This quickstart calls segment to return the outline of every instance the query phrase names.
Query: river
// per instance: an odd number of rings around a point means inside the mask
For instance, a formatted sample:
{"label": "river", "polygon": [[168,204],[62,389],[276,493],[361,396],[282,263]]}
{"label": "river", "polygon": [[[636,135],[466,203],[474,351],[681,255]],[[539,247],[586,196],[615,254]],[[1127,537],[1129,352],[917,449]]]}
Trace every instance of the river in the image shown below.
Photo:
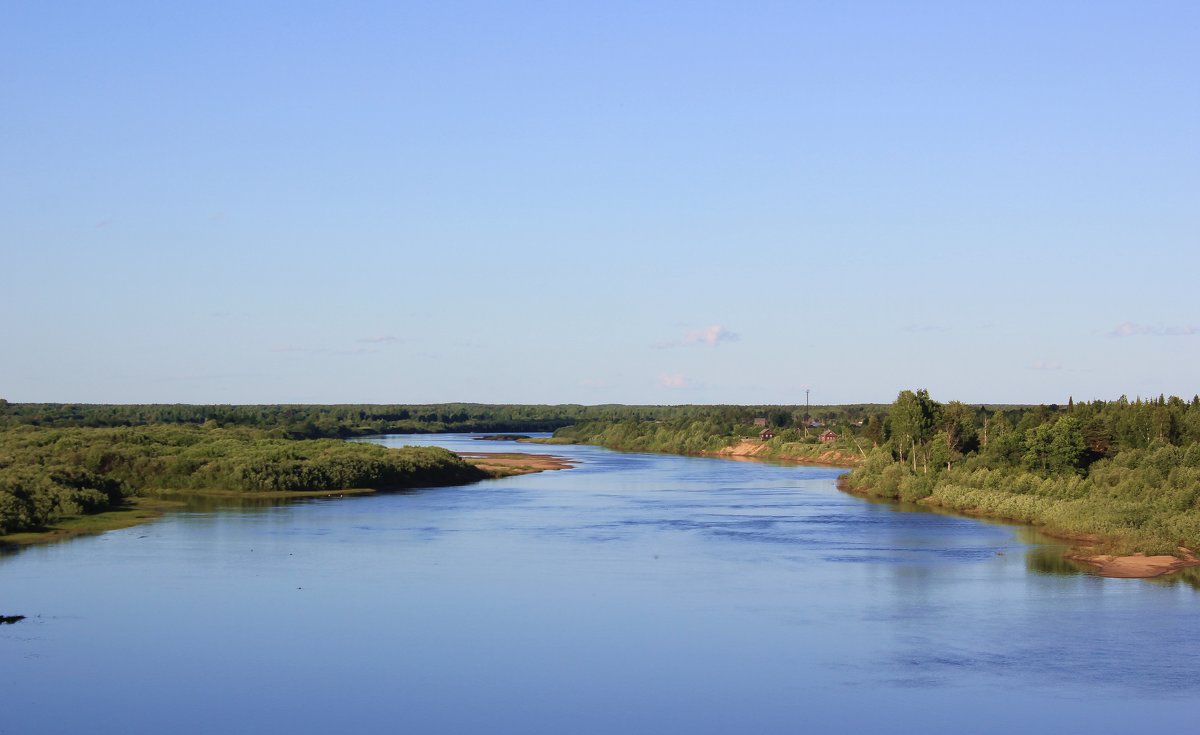
{"label": "river", "polygon": [[1110,733],[1194,728],[1200,709],[1200,595],[1188,584],[1109,579],[1076,573],[1026,529],[864,501],[836,490],[837,469],[606,451],[596,447],[520,445],[442,435],[376,438],[387,445],[434,444],[465,451],[546,451],[579,460],[577,468],[450,488],[264,505],[197,506],[149,524],[0,557],[0,613],[30,616],[18,624],[0,626],[0,733],[159,733],[365,732],[460,733]]}

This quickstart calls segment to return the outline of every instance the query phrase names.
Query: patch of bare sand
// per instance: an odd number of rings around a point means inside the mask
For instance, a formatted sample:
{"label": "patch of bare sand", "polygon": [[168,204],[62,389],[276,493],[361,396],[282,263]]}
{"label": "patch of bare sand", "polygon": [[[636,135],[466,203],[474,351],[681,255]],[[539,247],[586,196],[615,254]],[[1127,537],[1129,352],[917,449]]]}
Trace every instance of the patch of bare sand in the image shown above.
{"label": "patch of bare sand", "polygon": [[768,450],[768,445],[760,441],[745,440],[736,445],[722,448],[710,453],[715,455],[726,456],[749,457],[760,455]]}
{"label": "patch of bare sand", "polygon": [[771,454],[770,445],[757,440],[744,440],[735,445],[724,447],[715,451],[702,453],[712,456],[736,458],[749,457],[759,457],[765,454],[770,454],[770,459],[801,463],[840,466],[852,466],[861,461],[858,455],[835,449],[827,449],[816,455],[790,455],[785,453]]}
{"label": "patch of bare sand", "polygon": [[1105,554],[1092,555],[1068,554],[1068,558],[1092,566],[1100,576],[1119,578],[1146,578],[1155,577],[1174,572],[1186,567],[1200,566],[1200,560],[1188,550],[1180,548],[1180,556],[1161,555],[1149,556],[1141,553],[1121,556]]}
{"label": "patch of bare sand", "polygon": [[543,454],[467,452],[457,453],[462,459],[497,478],[528,474],[549,470],[559,470],[574,467],[575,463],[565,458],[553,455]]}

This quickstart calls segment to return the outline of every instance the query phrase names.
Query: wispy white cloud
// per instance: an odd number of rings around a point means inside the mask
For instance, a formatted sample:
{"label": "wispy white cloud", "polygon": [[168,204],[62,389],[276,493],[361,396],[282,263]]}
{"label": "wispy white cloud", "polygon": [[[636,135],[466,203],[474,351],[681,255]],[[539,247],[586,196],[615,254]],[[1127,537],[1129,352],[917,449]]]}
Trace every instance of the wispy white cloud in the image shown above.
{"label": "wispy white cloud", "polygon": [[671,349],[690,344],[706,346],[715,346],[720,343],[737,341],[741,338],[740,334],[734,332],[719,324],[709,326],[688,331],[682,340],[668,340],[656,342],[650,346],[654,349]]}
{"label": "wispy white cloud", "polygon": [[715,324],[700,329],[689,331],[685,338],[685,343],[701,344],[713,346],[723,342],[730,342],[740,340],[740,335],[731,331],[719,324]]}
{"label": "wispy white cloud", "polygon": [[270,348],[270,352],[275,353],[317,354],[338,355],[352,355],[375,354],[380,350],[362,347],[347,349],[343,349],[316,347],[311,347],[296,345],[283,345]]}
{"label": "wispy white cloud", "polygon": [[360,338],[356,340],[358,343],[377,344],[400,342],[400,338],[392,335],[377,335]]}
{"label": "wispy white cloud", "polygon": [[684,376],[675,372],[674,374],[666,374],[660,375],[659,380],[660,386],[672,389],[682,389],[690,386],[690,381]]}
{"label": "wispy white cloud", "polygon": [[948,328],[940,325],[930,324],[924,324],[922,325],[907,325],[901,328],[904,332],[913,333],[922,333],[941,332],[948,331]]}
{"label": "wispy white cloud", "polygon": [[1062,368],[1061,364],[1055,361],[1038,359],[1029,365],[1029,369],[1033,370],[1048,371],[1061,370]]}
{"label": "wispy white cloud", "polygon": [[1157,326],[1137,324],[1129,321],[1125,321],[1117,325],[1108,335],[1112,337],[1141,336],[1190,336],[1200,334],[1200,327],[1193,325],[1171,326]]}

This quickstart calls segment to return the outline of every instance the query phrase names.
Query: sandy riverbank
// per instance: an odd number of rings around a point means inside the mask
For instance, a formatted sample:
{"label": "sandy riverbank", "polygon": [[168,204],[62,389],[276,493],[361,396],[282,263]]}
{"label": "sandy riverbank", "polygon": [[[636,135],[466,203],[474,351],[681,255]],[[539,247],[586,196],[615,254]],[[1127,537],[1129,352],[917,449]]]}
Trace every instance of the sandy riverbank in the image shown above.
{"label": "sandy riverbank", "polygon": [[860,455],[819,445],[810,445],[812,450],[803,454],[791,453],[780,451],[759,440],[743,440],[737,444],[701,454],[709,456],[726,457],[744,457],[802,463],[846,467],[851,467],[859,463],[862,459]]}

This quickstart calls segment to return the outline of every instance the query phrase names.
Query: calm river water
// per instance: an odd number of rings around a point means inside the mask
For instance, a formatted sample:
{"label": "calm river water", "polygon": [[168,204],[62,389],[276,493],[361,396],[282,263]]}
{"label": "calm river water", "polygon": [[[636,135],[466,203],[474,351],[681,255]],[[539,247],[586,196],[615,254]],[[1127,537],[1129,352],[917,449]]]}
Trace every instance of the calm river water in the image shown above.
{"label": "calm river water", "polygon": [[387,445],[434,444],[465,450],[554,452],[580,460],[579,468],[452,488],[254,507],[195,508],[143,526],[0,557],[0,614],[26,614],[27,621],[0,627],[0,733],[216,733],[311,732],[464,733],[1113,733],[1193,730],[1200,719],[1200,595],[1191,586],[1068,574],[1053,552],[1017,528],[867,502],[835,490],[839,470],[615,452],[589,447],[518,446],[445,435],[378,439]]}

